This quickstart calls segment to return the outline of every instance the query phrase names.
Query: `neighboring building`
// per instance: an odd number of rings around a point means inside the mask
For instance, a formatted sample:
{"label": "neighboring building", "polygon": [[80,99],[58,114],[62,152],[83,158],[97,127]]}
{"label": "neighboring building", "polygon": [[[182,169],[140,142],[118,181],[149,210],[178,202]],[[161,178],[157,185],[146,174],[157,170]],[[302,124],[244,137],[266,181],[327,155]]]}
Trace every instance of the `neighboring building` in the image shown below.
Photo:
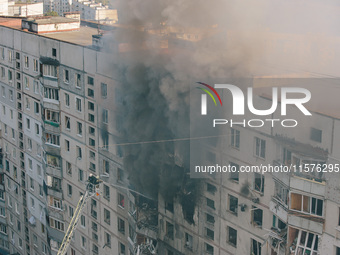
{"label": "neighboring building", "polygon": [[8,0],[1,0],[0,3],[0,15],[3,16],[7,16],[8,14]]}
{"label": "neighboring building", "polygon": [[63,13],[66,12],[70,12],[71,10],[72,0],[45,0],[43,1],[44,5],[44,13],[53,11],[57,12],[59,16],[63,16]]}
{"label": "neighboring building", "polygon": [[17,16],[21,17],[38,16],[43,14],[43,2],[29,3],[15,3],[14,1],[10,1],[8,5],[8,16]]}
{"label": "neighboring building", "polygon": [[[91,199],[84,211],[67,254],[161,254],[169,255],[190,254],[237,255],[312,254],[340,254],[340,206],[338,173],[298,173],[286,174],[234,173],[226,175],[213,175],[204,182],[202,199],[191,216],[184,215],[179,201],[165,201],[160,194],[157,202],[144,205],[143,196],[129,190],[128,176],[124,169],[122,151],[118,144],[120,132],[116,124],[117,104],[121,104],[121,95],[118,82],[111,68],[114,55],[103,51],[102,37],[95,28],[80,26],[78,19],[41,17],[25,19],[0,19],[0,145],[0,253],[5,254],[18,253],[24,255],[56,254],[80,197],[85,192],[85,182],[90,174],[99,175],[104,182],[101,186],[102,194]],[[340,148],[337,142],[340,132],[340,114],[318,105],[313,108],[313,120],[308,120],[292,131],[280,127],[257,129],[240,127],[226,128],[228,137],[206,145],[209,150],[201,159],[214,164],[239,166],[304,164],[325,163],[340,164]],[[172,29],[172,37],[193,41],[200,39],[198,30],[188,34]],[[255,100],[265,109],[271,106],[271,99],[259,93]],[[337,93],[332,93],[335,87],[331,87],[328,102],[336,102]],[[130,48],[125,44],[117,47],[120,54]],[[298,117],[298,112],[291,109],[292,115]],[[281,118],[273,114],[272,119]]]}
{"label": "neighboring building", "polygon": [[109,24],[113,24],[118,22],[118,17],[117,10],[113,9],[109,9],[109,7],[104,5],[101,3],[97,3],[94,1],[73,1],[72,6],[72,11],[80,12],[81,14],[81,19],[87,20],[90,21],[97,21],[101,23]]}

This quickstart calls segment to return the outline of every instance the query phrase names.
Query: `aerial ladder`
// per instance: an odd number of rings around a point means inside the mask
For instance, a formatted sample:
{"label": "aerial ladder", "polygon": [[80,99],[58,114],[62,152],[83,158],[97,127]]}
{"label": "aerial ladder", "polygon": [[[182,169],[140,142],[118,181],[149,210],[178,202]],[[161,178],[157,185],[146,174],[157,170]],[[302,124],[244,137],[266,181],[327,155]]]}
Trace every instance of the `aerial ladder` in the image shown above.
{"label": "aerial ladder", "polygon": [[103,181],[98,178],[98,177],[91,175],[90,175],[87,182],[85,194],[81,196],[72,218],[69,225],[62,242],[58,251],[57,255],[65,255],[67,251],[72,237],[74,232],[75,231],[83,210],[86,204],[89,199],[90,198],[96,195],[98,196],[100,194],[96,191],[99,189],[99,184]]}

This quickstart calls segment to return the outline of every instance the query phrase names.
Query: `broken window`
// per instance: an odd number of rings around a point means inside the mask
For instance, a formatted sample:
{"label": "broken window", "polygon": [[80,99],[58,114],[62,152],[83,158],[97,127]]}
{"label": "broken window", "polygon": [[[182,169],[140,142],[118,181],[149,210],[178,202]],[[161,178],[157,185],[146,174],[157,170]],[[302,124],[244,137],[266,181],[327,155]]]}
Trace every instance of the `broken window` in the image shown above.
{"label": "broken window", "polygon": [[288,203],[288,188],[281,183],[277,181],[275,181],[275,186],[274,197],[278,199],[282,202],[287,205]]}
{"label": "broken window", "polygon": [[264,175],[263,175],[259,173],[254,173],[254,189],[259,192],[263,193],[264,191],[264,182],[265,180]]}
{"label": "broken window", "polygon": [[232,180],[236,182],[239,182],[239,165],[232,162],[230,162],[231,169],[232,171],[230,173],[230,180]]}
{"label": "broken window", "polygon": [[122,208],[126,207],[125,206],[124,195],[123,195],[119,193],[118,194],[118,205]]}
{"label": "broken window", "polygon": [[168,212],[169,211],[173,213],[174,211],[174,206],[173,202],[165,202],[165,208]]}
{"label": "broken window", "polygon": [[291,231],[293,240],[291,248],[295,249],[295,254],[306,254],[317,255],[318,253],[318,240],[319,242],[318,235],[317,235],[313,233],[301,230],[293,229],[292,230],[294,231]]}
{"label": "broken window", "polygon": [[187,233],[185,233],[185,247],[189,249],[192,249],[193,247],[193,239],[192,235],[191,235]]}
{"label": "broken window", "polygon": [[230,211],[237,215],[238,209],[238,198],[231,195],[227,196],[229,197],[229,211]]}
{"label": "broken window", "polygon": [[251,239],[251,254],[254,255],[261,255],[261,243],[253,239]]}
{"label": "broken window", "polygon": [[306,213],[315,215],[319,216],[323,216],[323,200],[308,196],[294,193],[292,193],[291,196],[291,209],[294,210],[300,211]]}
{"label": "broken window", "polygon": [[252,206],[252,221],[253,225],[260,227],[262,227],[263,221],[263,210],[258,208],[254,206]]}
{"label": "broken window", "polygon": [[168,222],[166,222],[166,236],[171,239],[173,240],[174,238],[174,225]]}

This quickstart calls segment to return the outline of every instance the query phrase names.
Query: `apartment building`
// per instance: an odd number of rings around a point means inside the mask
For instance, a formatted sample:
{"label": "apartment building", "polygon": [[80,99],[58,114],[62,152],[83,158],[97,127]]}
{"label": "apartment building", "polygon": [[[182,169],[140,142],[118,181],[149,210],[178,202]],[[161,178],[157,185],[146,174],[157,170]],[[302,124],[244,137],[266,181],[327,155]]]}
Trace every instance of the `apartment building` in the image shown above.
{"label": "apartment building", "polygon": [[96,21],[101,23],[110,24],[118,23],[118,17],[117,10],[115,9],[110,9],[108,5],[104,5],[101,3],[97,3],[94,1],[73,1],[72,4],[72,11],[80,12],[81,14],[81,19],[87,20],[90,21]]}
{"label": "apartment building", "polygon": [[[126,190],[120,190],[120,186],[125,186],[126,176],[123,171],[121,151],[114,146],[117,135],[115,121],[114,104],[118,102],[116,82],[109,67],[111,57],[92,46],[92,35],[97,35],[97,29],[86,27],[79,27],[79,20],[72,20],[58,17],[23,20],[17,19],[18,24],[22,24],[26,31],[8,26],[1,26],[1,99],[1,130],[6,131],[2,137],[3,159],[1,194],[1,213],[0,220],[1,248],[8,252],[4,254],[56,254],[81,195],[85,192],[86,187],[85,183],[90,174],[98,175],[105,181],[100,196],[92,198],[84,210],[68,254],[127,254],[127,205],[125,204]],[[76,22],[79,28],[72,32]],[[59,25],[51,27],[54,23]]]}

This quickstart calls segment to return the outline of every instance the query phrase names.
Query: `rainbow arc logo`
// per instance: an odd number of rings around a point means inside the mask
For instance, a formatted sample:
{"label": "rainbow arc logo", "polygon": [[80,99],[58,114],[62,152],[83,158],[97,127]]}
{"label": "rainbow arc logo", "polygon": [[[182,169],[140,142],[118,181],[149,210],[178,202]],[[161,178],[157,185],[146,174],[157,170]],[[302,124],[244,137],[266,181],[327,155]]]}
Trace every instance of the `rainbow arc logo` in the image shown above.
{"label": "rainbow arc logo", "polygon": [[[205,92],[211,97],[214,102],[215,106],[217,106],[217,103],[215,98],[212,93],[208,90],[209,89],[214,93],[218,99],[220,103],[221,107],[223,105],[219,94],[217,92],[213,87],[205,83],[201,82],[197,82],[197,84],[199,84],[205,86],[206,88],[196,87],[199,89]],[[206,94],[202,94],[201,99],[201,113],[202,115],[206,115],[207,113],[207,96]],[[208,89],[206,89],[207,87]]]}

